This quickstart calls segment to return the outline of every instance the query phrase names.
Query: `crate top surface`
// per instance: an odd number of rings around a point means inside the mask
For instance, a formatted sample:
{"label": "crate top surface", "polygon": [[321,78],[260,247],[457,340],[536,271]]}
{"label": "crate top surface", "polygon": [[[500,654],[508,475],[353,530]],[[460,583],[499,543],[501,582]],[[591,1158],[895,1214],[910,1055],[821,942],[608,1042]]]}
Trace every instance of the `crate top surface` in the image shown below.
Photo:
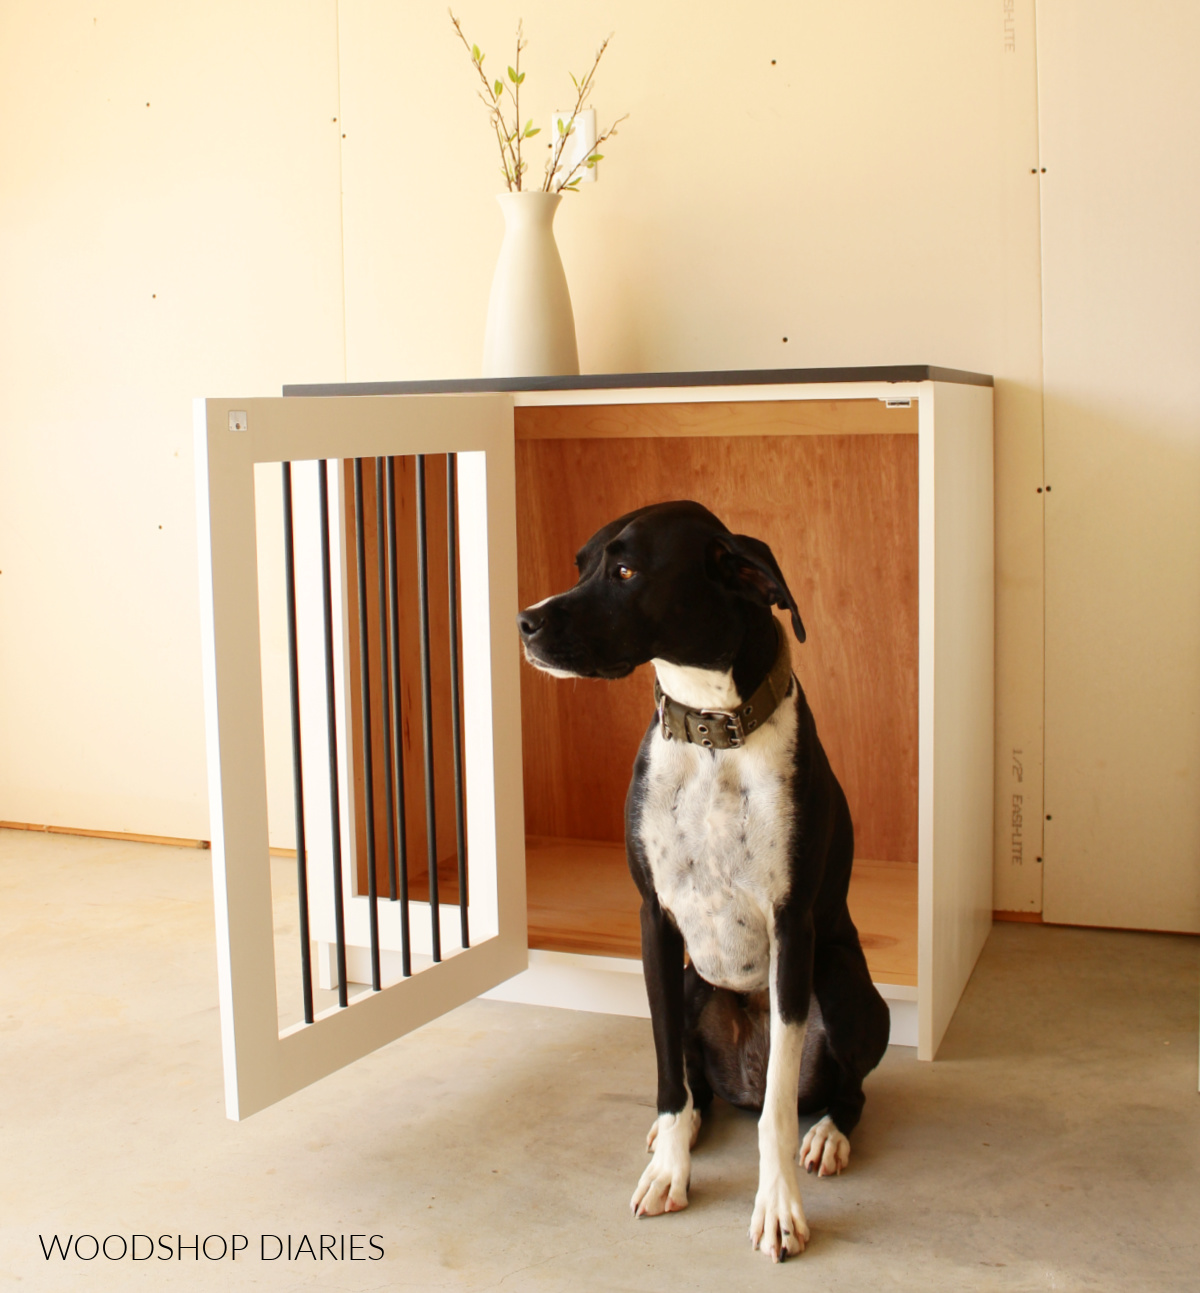
{"label": "crate top surface", "polygon": [[443,379],[283,385],[282,394],[287,397],[369,395],[652,389],[750,385],[755,386],[882,382],[907,383],[930,381],[992,387],[993,376],[930,365],[879,366],[678,372],[670,373],[613,373],[538,377]]}

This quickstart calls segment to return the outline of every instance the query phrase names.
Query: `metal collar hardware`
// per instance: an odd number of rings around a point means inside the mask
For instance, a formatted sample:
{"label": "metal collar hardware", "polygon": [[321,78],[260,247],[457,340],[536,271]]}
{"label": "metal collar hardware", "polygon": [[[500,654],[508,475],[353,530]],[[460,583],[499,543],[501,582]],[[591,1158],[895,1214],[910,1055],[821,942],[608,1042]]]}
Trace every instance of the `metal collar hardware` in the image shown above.
{"label": "metal collar hardware", "polygon": [[776,619],[775,624],[779,642],[775,663],[768,675],[747,702],[734,710],[690,709],[666,695],[656,679],[655,696],[659,729],[664,740],[676,739],[714,749],[737,749],[744,745],[749,735],[771,716],[790,689],[792,675],[790,649],[785,631]]}
{"label": "metal collar hardware", "polygon": [[[740,711],[727,711],[701,710],[700,717],[709,721],[705,723],[697,723],[697,732],[704,738],[721,730],[718,724],[723,724],[729,748],[737,748],[745,744],[746,728]],[[706,740],[702,740],[701,744],[712,744]]]}

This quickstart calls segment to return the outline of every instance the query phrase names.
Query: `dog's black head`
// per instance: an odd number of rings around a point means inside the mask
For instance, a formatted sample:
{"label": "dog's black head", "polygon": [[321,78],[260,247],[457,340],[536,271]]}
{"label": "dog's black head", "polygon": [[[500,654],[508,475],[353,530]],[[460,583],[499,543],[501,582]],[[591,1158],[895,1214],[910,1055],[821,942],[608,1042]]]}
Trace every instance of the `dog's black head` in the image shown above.
{"label": "dog's black head", "polygon": [[[697,502],[677,501],[647,506],[622,516],[593,535],[575,557],[580,579],[574,588],[520,612],[517,618],[527,658],[535,665],[553,673],[609,679],[622,677],[650,659],[709,669],[730,669],[749,634],[771,633],[771,606],[788,609],[798,641],[806,640],[796,603],[768,546],[755,538],[732,534],[720,520]],[[768,667],[774,651],[774,636],[768,639]]]}

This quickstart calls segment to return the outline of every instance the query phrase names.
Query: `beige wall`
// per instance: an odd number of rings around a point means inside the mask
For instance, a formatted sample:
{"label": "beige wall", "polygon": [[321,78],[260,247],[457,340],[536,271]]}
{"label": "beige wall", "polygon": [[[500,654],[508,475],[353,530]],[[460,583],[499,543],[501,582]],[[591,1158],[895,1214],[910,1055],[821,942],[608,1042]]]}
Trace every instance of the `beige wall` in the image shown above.
{"label": "beige wall", "polygon": [[[0,818],[194,836],[206,835],[188,408],[192,394],[275,394],[282,382],[477,374],[488,286],[501,235],[493,143],[443,4],[373,0],[182,10],[142,2],[84,8],[12,0],[0,19],[0,95],[7,123],[0,150],[5,295],[0,306]],[[722,4],[609,0],[584,6],[536,0],[521,6],[528,34],[526,102],[543,123],[604,34],[616,30],[595,96],[601,118],[632,114],[606,152],[600,183],[565,201],[556,225],[575,305],[582,366],[599,371],[929,362],[997,375],[999,753],[1021,749],[1030,822],[1041,821],[1041,423],[1036,100],[1032,0],[982,5],[950,0]],[[494,66],[508,62],[512,19],[476,2],[459,14]],[[1035,911],[1042,903],[1037,865],[1011,863],[1004,829],[996,900]],[[998,786],[1001,823],[1012,787]]]}

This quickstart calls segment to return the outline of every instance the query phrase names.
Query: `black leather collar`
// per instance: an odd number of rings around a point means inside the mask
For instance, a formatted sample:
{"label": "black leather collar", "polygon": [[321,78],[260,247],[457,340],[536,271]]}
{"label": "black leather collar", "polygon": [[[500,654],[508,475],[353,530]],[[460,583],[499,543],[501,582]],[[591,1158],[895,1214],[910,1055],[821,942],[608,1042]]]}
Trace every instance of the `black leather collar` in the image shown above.
{"label": "black leather collar", "polygon": [[655,698],[663,739],[676,739],[714,749],[741,748],[749,736],[773,714],[790,690],[792,675],[790,648],[786,633],[778,620],[773,620],[778,636],[778,648],[774,665],[768,675],[747,701],[734,710],[694,709],[685,706],[665,694],[655,677]]}

